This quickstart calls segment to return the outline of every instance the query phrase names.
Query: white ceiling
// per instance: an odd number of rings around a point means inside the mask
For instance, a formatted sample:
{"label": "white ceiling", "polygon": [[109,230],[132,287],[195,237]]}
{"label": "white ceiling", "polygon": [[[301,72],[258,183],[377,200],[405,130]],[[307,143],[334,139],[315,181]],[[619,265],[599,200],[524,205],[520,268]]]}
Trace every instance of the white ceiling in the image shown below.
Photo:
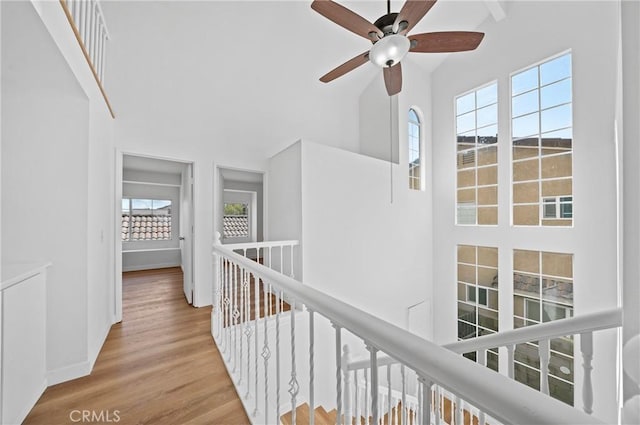
{"label": "white ceiling", "polygon": [[223,168],[219,168],[220,172],[224,180],[235,181],[239,182],[252,183],[263,183],[263,173],[253,172],[233,169]]}
{"label": "white ceiling", "polygon": [[[352,149],[358,149],[358,97],[375,78],[383,79],[381,71],[370,62],[329,84],[319,83],[318,78],[335,67],[370,48],[370,42],[340,27],[312,10],[310,0],[277,1],[103,1],[103,9],[111,37],[107,59],[106,89],[115,110],[119,137],[146,141],[149,147],[179,143],[207,144],[213,153],[266,158],[300,138]],[[499,0],[440,0],[410,33],[446,30],[473,30],[490,15],[485,3]],[[386,1],[378,0],[340,2],[372,22],[386,13]],[[427,74],[441,63],[446,54],[413,54],[405,58]],[[404,2],[393,0],[392,11],[398,11]]]}

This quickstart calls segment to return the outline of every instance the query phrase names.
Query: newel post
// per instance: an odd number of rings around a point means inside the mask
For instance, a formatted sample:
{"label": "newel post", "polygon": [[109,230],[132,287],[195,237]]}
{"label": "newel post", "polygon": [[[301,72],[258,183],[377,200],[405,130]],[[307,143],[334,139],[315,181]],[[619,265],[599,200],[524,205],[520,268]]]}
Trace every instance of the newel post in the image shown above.
{"label": "newel post", "polygon": [[[214,337],[214,319],[215,315],[218,315],[218,320],[222,319],[221,312],[222,307],[221,292],[221,273],[222,269],[221,264],[221,258],[214,248],[213,253],[213,265],[212,269],[213,273],[212,290],[212,300],[211,323],[211,332]],[[213,247],[221,245],[221,234],[217,230],[214,235]]]}
{"label": "newel post", "polygon": [[342,364],[342,370],[344,381],[344,389],[343,393],[344,399],[344,424],[352,424],[352,402],[351,375],[349,372],[348,367],[351,361],[351,357],[350,348],[346,343],[343,347]]}

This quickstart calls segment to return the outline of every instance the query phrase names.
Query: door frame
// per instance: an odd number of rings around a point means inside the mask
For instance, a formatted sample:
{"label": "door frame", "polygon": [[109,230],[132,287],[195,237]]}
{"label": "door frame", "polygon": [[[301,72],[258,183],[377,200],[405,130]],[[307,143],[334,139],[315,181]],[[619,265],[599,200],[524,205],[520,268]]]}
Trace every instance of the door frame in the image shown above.
{"label": "door frame", "polygon": [[[118,323],[123,320],[122,307],[122,254],[121,231],[121,203],[123,192],[123,159],[125,155],[169,161],[192,165],[193,185],[193,190],[195,193],[197,181],[196,176],[196,162],[192,160],[182,158],[166,157],[140,152],[116,149],[115,161],[114,196],[114,283],[113,294],[114,298],[113,307],[113,322]],[[192,263],[191,277],[195,275],[195,263],[193,254],[195,251],[195,242],[193,237],[191,237]],[[195,199],[191,198],[191,209],[195,212]],[[191,287],[192,294],[195,292],[194,284],[196,284],[192,278]],[[195,219],[192,223],[195,236]]]}

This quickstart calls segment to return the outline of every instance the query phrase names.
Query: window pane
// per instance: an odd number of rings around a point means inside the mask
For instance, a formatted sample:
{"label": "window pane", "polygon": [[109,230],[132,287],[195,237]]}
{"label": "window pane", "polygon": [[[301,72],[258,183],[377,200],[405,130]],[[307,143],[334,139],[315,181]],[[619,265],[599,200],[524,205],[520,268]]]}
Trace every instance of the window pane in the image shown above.
{"label": "window pane", "polygon": [[570,104],[568,104],[541,111],[541,132],[546,132],[572,126],[572,109]]}
{"label": "window pane", "polygon": [[129,214],[130,204],[130,199],[122,199],[122,213],[125,214]]}
{"label": "window pane", "polygon": [[492,104],[497,103],[497,84],[493,84],[487,87],[477,90],[476,94],[477,98],[477,108],[481,108],[488,105]]}
{"label": "window pane", "polygon": [[[572,179],[572,104],[571,55],[567,54],[536,66],[512,77],[513,194],[512,215],[514,225],[542,226],[571,226],[573,222],[572,202],[562,207],[558,202],[557,195],[571,196],[573,184]],[[525,187],[522,182],[527,182],[538,187],[535,191],[521,192]],[[566,178],[566,182],[559,179]]]}
{"label": "window pane", "polygon": [[472,111],[475,107],[475,93],[470,93],[466,95],[456,99],[456,106],[457,116],[467,112]]}
{"label": "window pane", "polygon": [[518,294],[528,296],[532,296],[539,297],[540,291],[540,278],[537,276],[527,275],[519,273],[514,272],[514,291]]}
{"label": "window pane", "polygon": [[[497,139],[498,135],[497,118],[497,83],[490,85],[456,99],[456,111],[457,121],[456,126],[457,142],[457,188],[466,188],[456,192],[456,225],[497,225],[498,221],[497,207],[497,167],[484,167],[488,165],[497,165]],[[459,170],[466,170],[462,174]]]}
{"label": "window pane", "polygon": [[409,121],[410,121],[414,123],[419,124],[420,122],[419,118],[416,112],[412,109],[410,109],[409,112]]}
{"label": "window pane", "polygon": [[457,133],[460,134],[468,131],[475,128],[476,124],[475,123],[475,115],[474,111],[466,114],[458,116],[457,119]]}
{"label": "window pane", "polygon": [[569,405],[573,406],[574,392],[574,385],[570,383],[562,381],[549,375],[549,391],[551,396]]}
{"label": "window pane", "polygon": [[552,84],[541,89],[541,108],[544,109],[565,103],[571,102],[571,79],[566,79]]}
{"label": "window pane", "polygon": [[516,95],[529,90],[535,89],[538,85],[538,71],[536,67],[535,67],[528,70],[515,75],[512,78],[512,95]]}
{"label": "window pane", "polygon": [[535,112],[539,109],[538,98],[538,90],[534,90],[514,97],[512,99],[512,116],[516,117],[534,112]]}
{"label": "window pane", "polygon": [[143,213],[151,211],[152,207],[152,200],[148,199],[133,199],[131,200],[133,212],[135,214],[143,214]]}
{"label": "window pane", "polygon": [[513,119],[512,126],[512,135],[514,139],[522,138],[536,134],[539,132],[539,115],[537,112],[532,114],[527,115],[517,118]]}
{"label": "window pane", "polygon": [[495,124],[497,121],[497,106],[498,105],[494,104],[477,110],[477,127],[484,127],[488,125]]}
{"label": "window pane", "polygon": [[567,54],[540,65],[540,85],[546,85],[551,83],[571,76],[571,55]]}

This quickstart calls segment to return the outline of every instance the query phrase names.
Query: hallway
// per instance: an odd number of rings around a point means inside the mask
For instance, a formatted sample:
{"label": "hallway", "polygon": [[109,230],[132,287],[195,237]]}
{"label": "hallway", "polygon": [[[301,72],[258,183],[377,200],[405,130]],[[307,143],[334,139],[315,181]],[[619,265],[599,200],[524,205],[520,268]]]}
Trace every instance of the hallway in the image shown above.
{"label": "hallway", "polygon": [[163,424],[191,424],[228,425],[249,423],[210,333],[210,308],[193,308],[185,302],[182,286],[182,272],[179,268],[123,273],[123,322],[112,327],[91,375],[48,388],[25,420],[25,424],[51,425],[81,423]]}

